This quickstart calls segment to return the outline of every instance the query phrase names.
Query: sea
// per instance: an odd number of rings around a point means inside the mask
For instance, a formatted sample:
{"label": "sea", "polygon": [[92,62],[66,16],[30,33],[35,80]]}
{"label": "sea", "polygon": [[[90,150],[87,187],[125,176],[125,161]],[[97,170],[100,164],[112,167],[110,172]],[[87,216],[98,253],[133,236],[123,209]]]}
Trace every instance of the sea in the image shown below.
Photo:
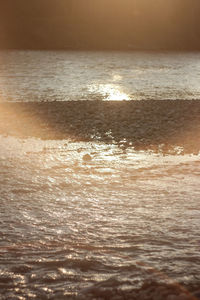
{"label": "sea", "polygon": [[0,51],[0,97],[1,101],[55,101],[84,100],[146,100],[151,99],[155,100],[172,99],[188,100],[193,99],[200,99],[200,87],[199,83],[200,73],[200,52],[186,52],[181,53],[177,52],[129,52],[111,51],[107,52],[79,51],[12,51]]}
{"label": "sea", "polygon": [[[62,140],[43,140],[31,137],[24,139],[6,134],[0,135],[0,299],[67,299],[80,295],[89,287],[97,283],[114,278],[118,283],[118,288],[124,290],[134,287],[140,287],[146,280],[173,282],[187,285],[200,282],[200,154],[177,152],[170,153],[136,150],[131,148],[124,149],[115,144],[95,141],[81,142],[68,139]],[[80,101],[89,100],[109,101],[172,100],[200,99],[200,52],[165,52],[63,51],[25,51],[11,50],[0,52],[0,98],[2,102]]]}

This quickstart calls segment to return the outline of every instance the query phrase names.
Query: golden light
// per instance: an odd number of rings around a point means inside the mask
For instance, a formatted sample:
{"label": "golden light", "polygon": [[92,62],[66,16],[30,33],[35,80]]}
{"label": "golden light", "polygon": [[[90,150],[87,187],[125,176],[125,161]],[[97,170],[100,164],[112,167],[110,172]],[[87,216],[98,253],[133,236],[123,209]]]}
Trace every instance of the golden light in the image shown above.
{"label": "golden light", "polygon": [[114,84],[101,84],[97,85],[91,85],[89,88],[89,92],[99,94],[103,96],[103,100],[108,100],[106,101],[113,100],[121,101],[126,100],[130,100],[130,99],[129,95],[124,92],[120,87]]}

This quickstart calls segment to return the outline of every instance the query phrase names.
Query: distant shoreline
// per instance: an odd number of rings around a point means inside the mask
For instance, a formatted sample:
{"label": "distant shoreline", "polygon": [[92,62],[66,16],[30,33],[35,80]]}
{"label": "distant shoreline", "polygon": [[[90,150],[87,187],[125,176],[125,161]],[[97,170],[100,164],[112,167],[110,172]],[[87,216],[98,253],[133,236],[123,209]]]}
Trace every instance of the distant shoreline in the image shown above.
{"label": "distant shoreline", "polygon": [[0,102],[0,134],[14,136],[22,138],[33,137],[44,139],[70,139],[74,141],[98,141],[110,144],[114,143],[125,149],[128,147],[132,147],[136,149],[148,149],[158,151],[163,149],[163,151],[172,151],[173,148],[182,147],[184,152],[191,153],[196,153],[200,152],[200,100],[156,100],[124,101],[68,101],[64,102],[60,101],[50,102]]}
{"label": "distant shoreline", "polygon": [[156,47],[154,48],[132,47],[83,47],[54,47],[55,46],[49,47],[30,47],[26,46],[28,47],[0,47],[0,51],[52,51],[70,51],[79,52],[77,51],[96,52],[152,52],[152,53],[169,52],[174,53],[172,52],[179,53],[200,52],[200,47],[193,48],[187,47],[173,48],[162,48]]}

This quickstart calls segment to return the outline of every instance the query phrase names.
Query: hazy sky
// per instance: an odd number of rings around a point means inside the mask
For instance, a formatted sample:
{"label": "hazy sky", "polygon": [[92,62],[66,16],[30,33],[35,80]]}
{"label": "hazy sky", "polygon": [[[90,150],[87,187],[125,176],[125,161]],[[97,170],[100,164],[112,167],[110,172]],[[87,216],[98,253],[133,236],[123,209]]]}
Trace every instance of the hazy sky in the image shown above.
{"label": "hazy sky", "polygon": [[183,48],[188,47],[195,48],[199,48],[200,23],[199,18],[200,4],[200,0],[83,0],[5,0],[0,0],[0,43],[1,47],[22,48],[110,48],[116,49],[127,48],[157,49],[158,48]]}

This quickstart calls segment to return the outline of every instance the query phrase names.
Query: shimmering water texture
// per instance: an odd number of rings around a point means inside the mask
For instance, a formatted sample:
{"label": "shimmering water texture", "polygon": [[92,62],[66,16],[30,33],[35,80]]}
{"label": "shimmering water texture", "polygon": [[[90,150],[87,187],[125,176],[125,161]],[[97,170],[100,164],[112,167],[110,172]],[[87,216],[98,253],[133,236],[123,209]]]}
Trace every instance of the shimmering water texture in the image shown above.
{"label": "shimmering water texture", "polygon": [[200,53],[180,53],[126,52],[114,52],[54,51],[0,51],[0,98],[5,101],[52,101],[59,100],[63,101],[70,100],[143,100],[151,99],[155,100],[172,99],[200,99],[200,87],[199,83],[200,71]]}
{"label": "shimmering water texture", "polygon": [[0,136],[0,167],[1,206],[0,215],[0,286],[2,299],[49,299],[66,299],[94,283],[114,277],[123,289],[132,286],[137,287],[146,279],[153,276],[157,280],[171,280],[187,283],[200,280],[200,243],[199,230],[200,222],[199,197],[200,193],[199,178],[200,157],[196,155],[165,155],[127,149],[125,151],[114,145],[106,145],[100,142],[86,143],[73,143],[68,140],[58,141],[42,141],[38,139],[19,140],[15,138]]}

